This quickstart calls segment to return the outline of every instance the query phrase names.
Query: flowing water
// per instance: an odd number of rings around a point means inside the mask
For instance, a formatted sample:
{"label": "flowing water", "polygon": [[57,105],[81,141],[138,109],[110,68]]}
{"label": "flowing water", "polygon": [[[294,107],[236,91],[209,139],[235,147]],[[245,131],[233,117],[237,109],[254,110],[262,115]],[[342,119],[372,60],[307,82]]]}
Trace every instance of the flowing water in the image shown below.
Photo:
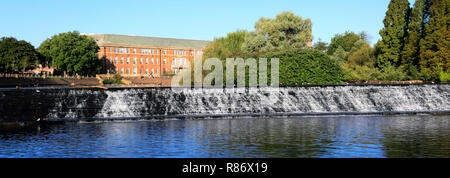
{"label": "flowing water", "polygon": [[251,89],[246,88],[234,89],[219,89],[215,88],[203,89],[176,89],[175,91],[170,88],[114,88],[106,90],[96,89],[48,89],[0,90],[0,120],[10,120],[19,119],[26,120],[49,119],[54,120],[71,118],[76,120],[80,118],[111,118],[144,117],[184,115],[193,116],[191,115],[238,114],[302,113],[377,112],[397,112],[450,111],[450,84],[442,85],[415,85],[389,86],[334,86],[312,87],[265,88]]}
{"label": "flowing water", "polygon": [[[0,122],[10,122],[22,124],[37,121],[77,121],[74,123],[33,125],[19,129],[0,128],[0,157],[450,157],[450,84],[440,85],[392,85],[346,86],[291,87],[283,88],[233,89],[211,88],[207,89],[135,88],[85,89],[64,88],[60,89],[39,88],[21,89],[0,89]],[[395,115],[368,116],[364,113],[389,114],[398,113]],[[225,116],[220,119],[206,119],[216,115]],[[181,116],[188,119],[169,120]],[[163,119],[159,120],[137,121],[141,119]],[[404,112],[411,115],[397,115]],[[98,122],[81,122],[86,120]]]}

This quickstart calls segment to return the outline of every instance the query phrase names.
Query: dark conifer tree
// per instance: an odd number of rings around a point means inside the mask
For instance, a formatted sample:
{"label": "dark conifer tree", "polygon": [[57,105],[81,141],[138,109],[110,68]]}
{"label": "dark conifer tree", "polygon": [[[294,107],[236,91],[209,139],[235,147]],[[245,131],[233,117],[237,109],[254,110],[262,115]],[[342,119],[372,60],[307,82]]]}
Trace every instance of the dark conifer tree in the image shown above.
{"label": "dark conifer tree", "polygon": [[420,67],[423,79],[426,80],[438,80],[441,72],[449,73],[450,63],[450,58],[449,54],[450,50],[450,38],[449,25],[450,21],[449,8],[450,0],[431,0],[430,12],[431,16],[427,25],[426,26],[426,37],[420,43]]}
{"label": "dark conifer tree", "polygon": [[384,28],[380,32],[382,39],[378,44],[380,52],[377,58],[377,65],[382,68],[391,65],[395,66],[399,66],[401,62],[401,54],[405,44],[405,40],[407,36],[407,32],[409,20],[410,9],[408,0],[391,0],[386,13],[386,16],[383,22],[384,24]]}
{"label": "dark conifer tree", "polygon": [[414,79],[418,79],[419,70],[420,48],[420,42],[425,38],[426,34],[426,26],[429,21],[430,17],[430,12],[431,0],[416,0],[414,7],[411,11],[410,20],[408,27],[408,34],[402,54],[402,60],[401,62],[402,68],[406,70],[410,76]]}

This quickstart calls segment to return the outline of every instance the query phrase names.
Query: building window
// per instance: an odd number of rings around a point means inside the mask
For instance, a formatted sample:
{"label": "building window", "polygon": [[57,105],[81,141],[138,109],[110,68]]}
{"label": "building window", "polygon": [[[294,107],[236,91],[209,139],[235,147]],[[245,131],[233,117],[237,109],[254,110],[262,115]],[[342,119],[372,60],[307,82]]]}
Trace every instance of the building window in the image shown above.
{"label": "building window", "polygon": [[133,59],[133,64],[137,64],[137,58],[135,56]]}
{"label": "building window", "polygon": [[129,53],[129,48],[115,48],[115,53]]}
{"label": "building window", "polygon": [[147,72],[149,72],[148,68],[145,69],[145,74],[150,74]]}
{"label": "building window", "polygon": [[114,63],[117,64],[118,64],[118,59],[116,55]]}
{"label": "building window", "polygon": [[137,74],[137,68],[135,66],[133,69],[133,74]]}
{"label": "building window", "polygon": [[167,50],[164,50],[164,53],[162,54],[166,55],[167,54]]}
{"label": "building window", "polygon": [[136,48],[134,48],[133,51],[133,53],[136,53]]}
{"label": "building window", "polygon": [[125,58],[121,57],[121,64],[124,64],[124,59]]}
{"label": "building window", "polygon": [[143,74],[143,69],[141,67],[140,72],[140,74]]}
{"label": "building window", "polygon": [[130,74],[130,68],[127,68],[127,74]]}
{"label": "building window", "polygon": [[128,56],[127,58],[127,64],[131,63],[130,62],[130,58]]}
{"label": "building window", "polygon": [[124,74],[124,68],[121,68],[121,74]]}
{"label": "building window", "polygon": [[154,49],[141,49],[140,52],[142,54],[154,54]]}
{"label": "building window", "polygon": [[186,51],[184,50],[174,50],[174,55],[186,55]]}
{"label": "building window", "polygon": [[172,63],[172,65],[176,65],[176,60],[177,59],[173,58]]}
{"label": "building window", "polygon": [[154,69],[152,67],[151,72],[151,74],[154,74]]}
{"label": "building window", "polygon": [[143,58],[141,56],[140,60],[140,64],[143,64]]}
{"label": "building window", "polygon": [[148,64],[148,58],[145,59],[145,64]]}
{"label": "building window", "polygon": [[154,58],[151,58],[151,64],[154,64]]}
{"label": "building window", "polygon": [[163,64],[167,64],[167,60],[165,59],[164,58]]}
{"label": "building window", "polygon": [[156,63],[159,64],[159,58],[156,58]]}

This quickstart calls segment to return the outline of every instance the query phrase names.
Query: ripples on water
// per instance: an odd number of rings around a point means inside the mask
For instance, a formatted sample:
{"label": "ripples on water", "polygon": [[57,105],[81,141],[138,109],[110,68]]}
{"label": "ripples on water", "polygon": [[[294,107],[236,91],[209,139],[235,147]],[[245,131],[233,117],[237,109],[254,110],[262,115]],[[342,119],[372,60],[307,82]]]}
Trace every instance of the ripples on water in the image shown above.
{"label": "ripples on water", "polygon": [[361,157],[368,158],[387,157],[415,158],[426,157],[450,157],[450,116],[394,116],[390,117],[382,116],[345,116],[341,117],[263,118],[196,120],[174,120],[126,122],[86,123],[71,123],[58,125],[38,126],[25,130],[0,132],[0,157],[37,157],[41,158],[54,157],[88,157],[95,158],[100,157],[179,158],[239,158],[243,157],[256,158],[273,157],[277,158],[306,157],[346,158]]}

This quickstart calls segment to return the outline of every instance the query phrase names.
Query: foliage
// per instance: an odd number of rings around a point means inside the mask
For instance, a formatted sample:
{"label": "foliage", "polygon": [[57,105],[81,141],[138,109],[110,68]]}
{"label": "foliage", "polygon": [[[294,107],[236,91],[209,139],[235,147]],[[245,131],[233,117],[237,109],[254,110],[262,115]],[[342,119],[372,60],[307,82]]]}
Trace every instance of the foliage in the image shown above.
{"label": "foliage", "polygon": [[337,34],[332,38],[327,52],[329,55],[333,55],[339,48],[342,48],[345,52],[349,52],[357,41],[361,40],[361,36],[353,32],[348,31],[343,34]]}
{"label": "foliage", "polygon": [[430,10],[431,0],[416,0],[414,7],[411,11],[410,20],[411,20],[408,26],[408,33],[402,53],[402,57],[401,66],[407,71],[409,75],[417,77],[419,61],[420,59],[420,45],[421,41],[425,38],[426,34],[426,26],[430,17]]}
{"label": "foliage", "polygon": [[441,71],[440,74],[440,82],[443,83],[450,83],[450,73],[446,73]]}
{"label": "foliage", "polygon": [[[440,72],[446,72],[447,74],[450,67],[450,55],[449,57],[450,45],[449,18],[450,18],[449,11],[450,1],[446,0],[431,0],[430,13],[431,16],[428,23],[426,27],[426,36],[420,43],[420,68],[422,75],[423,79],[428,80],[435,81],[439,80]],[[429,74],[428,78],[426,75]]]}
{"label": "foliage", "polygon": [[377,60],[378,66],[383,67],[390,65],[392,65],[396,67],[399,66],[401,58],[401,53],[404,47],[408,26],[410,9],[408,0],[391,0],[386,13],[386,16],[383,22],[385,27],[380,31],[380,35],[382,39],[378,44],[380,49],[380,53]]}
{"label": "foliage", "polygon": [[314,84],[335,84],[340,83],[343,76],[343,72],[341,67],[336,61],[332,59],[325,53],[317,50],[311,49],[303,49],[299,50],[287,50],[276,52],[266,54],[265,58],[279,58],[280,62],[280,83],[284,85]]}
{"label": "foliage", "polygon": [[367,42],[359,41],[355,43],[355,44],[351,51],[351,52],[348,56],[348,58],[347,63],[353,66],[367,66],[374,67],[375,61],[375,49],[370,46]]}
{"label": "foliage", "polygon": [[77,31],[71,32],[63,33],[56,35],[51,38],[46,40],[42,43],[38,49],[48,60],[50,65],[61,71],[66,71],[71,74],[78,73],[82,75],[89,74],[95,74],[99,72],[102,66],[102,60],[98,56],[97,51],[98,53],[99,48],[94,40],[83,35],[80,35]]}
{"label": "foliage", "polygon": [[108,78],[104,80],[103,79],[103,84],[123,84],[122,81],[123,77],[119,74],[115,74],[112,78]]}
{"label": "foliage", "polygon": [[313,46],[314,49],[324,52],[327,52],[328,48],[328,43],[324,42],[323,43],[319,37],[318,43],[317,41]]}
{"label": "foliage", "polygon": [[380,72],[377,68],[365,66],[356,66],[353,68],[345,68],[344,66],[344,76],[343,80],[346,81],[370,81],[379,80],[381,76],[381,70]]}
{"label": "foliage", "polygon": [[407,79],[407,74],[403,71],[401,69],[395,68],[397,67],[390,65],[388,65],[381,69],[382,72],[381,75],[379,79],[385,81],[401,81]]}
{"label": "foliage", "polygon": [[302,17],[298,16],[291,12],[284,12],[277,15],[275,19],[261,18],[259,21],[255,23],[255,31],[247,33],[244,43],[241,48],[246,52],[252,53],[253,52],[263,52],[276,51],[290,49],[298,49],[303,48],[307,46],[308,42],[312,41],[312,24],[310,19],[303,19]]}
{"label": "foliage", "polygon": [[113,77],[114,81],[119,82],[121,82],[123,78],[120,74],[115,74]]}
{"label": "foliage", "polygon": [[28,69],[31,69],[37,66],[37,64],[41,63],[42,58],[40,54],[35,50],[34,46],[27,42],[23,40],[19,41],[14,38],[10,37],[2,37],[0,41],[0,72],[8,72],[21,71],[23,72]]}
{"label": "foliage", "polygon": [[245,37],[248,32],[246,31],[238,31],[227,34],[227,37],[217,38],[209,44],[208,45],[205,49],[203,54],[204,58],[220,58],[218,59],[224,60],[227,58],[231,58],[244,57],[245,55],[243,51],[241,49],[243,42],[244,44]]}

